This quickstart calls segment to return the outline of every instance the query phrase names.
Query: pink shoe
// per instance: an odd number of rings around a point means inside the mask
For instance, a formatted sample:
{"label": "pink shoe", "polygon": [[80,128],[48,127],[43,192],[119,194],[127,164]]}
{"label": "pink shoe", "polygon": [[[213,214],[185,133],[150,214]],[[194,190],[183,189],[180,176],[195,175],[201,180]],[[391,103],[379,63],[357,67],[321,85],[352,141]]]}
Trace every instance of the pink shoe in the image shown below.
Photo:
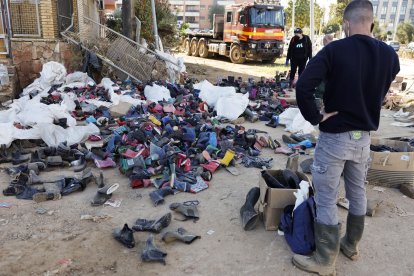
{"label": "pink shoe", "polygon": [[95,158],[95,165],[99,168],[105,168],[116,167],[116,163],[110,158],[108,157],[104,160],[96,160]]}

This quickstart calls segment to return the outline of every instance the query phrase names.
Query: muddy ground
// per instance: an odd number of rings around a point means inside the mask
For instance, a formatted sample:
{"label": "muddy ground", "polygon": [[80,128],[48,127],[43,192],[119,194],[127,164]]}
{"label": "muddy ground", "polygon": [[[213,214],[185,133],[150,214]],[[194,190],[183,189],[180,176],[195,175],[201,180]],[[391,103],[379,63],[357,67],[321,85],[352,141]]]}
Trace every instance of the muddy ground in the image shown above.
{"label": "muddy ground", "polygon": [[[118,209],[110,206],[91,207],[90,202],[96,192],[96,186],[90,184],[85,191],[70,195],[59,200],[37,204],[33,202],[0,195],[0,203],[12,203],[10,209],[0,208],[0,275],[224,275],[306,275],[291,264],[292,253],[283,238],[272,231],[265,231],[262,224],[250,232],[243,231],[240,224],[239,210],[249,189],[258,184],[259,170],[239,167],[241,174],[235,177],[223,169],[215,173],[209,189],[197,194],[179,194],[167,197],[164,205],[153,207],[148,195],[154,188],[130,189],[128,180],[115,169],[104,170],[107,183],[119,183],[120,187],[113,197],[123,201]],[[375,217],[366,218],[366,230],[360,247],[362,256],[359,261],[353,263],[340,254],[337,263],[337,275],[413,275],[414,271],[414,220],[413,199],[405,197],[397,190],[388,188],[381,192],[373,190],[373,186],[367,185],[368,198],[384,200]],[[199,209],[201,218],[198,222],[173,220],[168,229],[184,228],[202,237],[190,245],[178,243],[164,244],[160,239],[161,235],[155,235],[157,245],[168,253],[165,266],[158,263],[143,263],[139,257],[149,233],[143,232],[135,233],[136,247],[128,250],[112,238],[112,230],[126,223],[132,225],[137,218],[157,218],[169,211],[168,204],[196,199],[200,201]],[[240,74],[262,76],[262,72],[254,73],[250,65],[239,67],[227,62],[225,68],[218,64],[222,71],[207,65],[205,77],[213,81],[219,75]],[[411,128],[390,127],[391,118],[383,116],[380,130],[372,135],[381,137],[402,136],[414,136]],[[268,131],[271,136],[279,140],[284,132],[282,126],[272,130],[261,123],[253,124],[245,123],[246,128],[255,128]],[[288,159],[267,149],[262,154],[274,158],[273,169],[283,169]],[[84,214],[113,216],[108,221],[98,222],[79,220]],[[60,175],[73,175],[69,169],[40,174],[48,179]],[[0,189],[5,188],[10,180],[5,171],[0,171]],[[341,221],[345,222],[346,210],[338,209]],[[46,214],[37,214],[39,207],[47,210]],[[99,170],[92,169],[97,176]],[[310,157],[302,156],[301,161]],[[189,64],[189,73],[193,65]]]}

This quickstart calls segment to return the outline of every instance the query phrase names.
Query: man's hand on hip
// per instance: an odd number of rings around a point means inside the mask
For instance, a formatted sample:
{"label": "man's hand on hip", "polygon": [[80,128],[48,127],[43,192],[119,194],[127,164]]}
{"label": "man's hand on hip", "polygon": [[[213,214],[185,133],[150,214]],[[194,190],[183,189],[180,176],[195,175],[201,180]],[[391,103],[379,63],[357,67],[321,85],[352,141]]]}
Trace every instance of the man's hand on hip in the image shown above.
{"label": "man's hand on hip", "polygon": [[323,117],[320,123],[321,123],[329,119],[329,118],[338,114],[338,112],[334,112],[326,113],[324,109],[320,111],[322,112],[320,113],[324,116]]}

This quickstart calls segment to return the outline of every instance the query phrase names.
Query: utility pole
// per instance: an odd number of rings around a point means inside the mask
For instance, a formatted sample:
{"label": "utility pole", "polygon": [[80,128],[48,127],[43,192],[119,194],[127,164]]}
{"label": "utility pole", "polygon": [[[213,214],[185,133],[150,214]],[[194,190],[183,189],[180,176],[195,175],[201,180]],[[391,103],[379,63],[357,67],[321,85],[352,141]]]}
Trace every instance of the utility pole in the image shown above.
{"label": "utility pole", "polygon": [[310,38],[312,42],[313,44],[314,42],[314,0],[310,0]]}
{"label": "utility pole", "polygon": [[153,28],[155,44],[157,50],[160,50],[159,41],[158,31],[157,26],[156,12],[155,7],[155,1],[153,0],[151,0],[152,13],[153,21]]}

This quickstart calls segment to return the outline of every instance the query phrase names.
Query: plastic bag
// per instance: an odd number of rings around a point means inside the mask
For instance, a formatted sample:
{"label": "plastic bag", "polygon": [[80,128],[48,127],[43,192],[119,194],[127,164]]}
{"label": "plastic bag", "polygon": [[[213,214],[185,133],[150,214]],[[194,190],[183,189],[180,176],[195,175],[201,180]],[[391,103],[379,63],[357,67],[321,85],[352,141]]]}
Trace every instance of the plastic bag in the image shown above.
{"label": "plastic bag", "polygon": [[216,108],[217,114],[218,116],[226,118],[230,120],[234,120],[238,118],[245,110],[248,105],[249,101],[248,96],[250,96],[246,93],[247,94],[236,94],[225,97],[220,97],[217,102],[216,104]]}
{"label": "plastic bag", "polygon": [[155,84],[152,85],[154,86],[151,86],[147,85],[144,90],[144,94],[147,100],[149,100],[153,102],[164,101],[162,100],[167,100],[171,99],[170,91],[166,88],[162,86],[159,86]]}
{"label": "plastic bag", "polygon": [[285,130],[290,132],[292,133],[296,133],[309,134],[315,131],[315,129],[313,125],[307,121],[305,119],[300,112],[301,111],[297,108],[289,108],[283,112],[279,117],[279,123],[286,126]]}
{"label": "plastic bag", "polygon": [[204,81],[194,85],[194,88],[200,90],[200,92],[199,97],[209,105],[209,106],[216,107],[217,102],[220,97],[227,97],[232,96],[236,94],[236,91],[234,87],[225,87],[215,86],[206,80],[204,80]]}

